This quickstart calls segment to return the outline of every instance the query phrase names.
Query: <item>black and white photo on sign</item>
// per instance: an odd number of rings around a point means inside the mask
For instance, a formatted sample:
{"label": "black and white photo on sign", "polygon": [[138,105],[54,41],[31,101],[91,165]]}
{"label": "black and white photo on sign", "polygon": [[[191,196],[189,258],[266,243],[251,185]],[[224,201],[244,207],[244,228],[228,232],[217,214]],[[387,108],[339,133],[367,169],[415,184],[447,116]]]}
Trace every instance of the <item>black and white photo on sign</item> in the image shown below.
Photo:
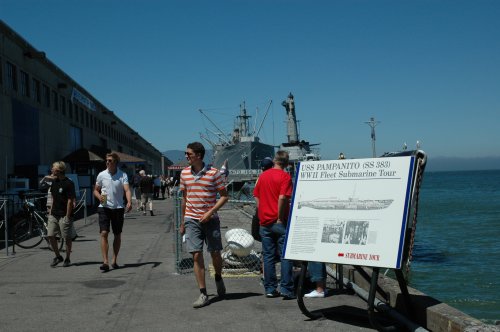
{"label": "black and white photo on sign", "polygon": [[342,243],[343,235],[344,231],[345,221],[326,221],[323,226],[323,230],[321,240],[322,243]]}

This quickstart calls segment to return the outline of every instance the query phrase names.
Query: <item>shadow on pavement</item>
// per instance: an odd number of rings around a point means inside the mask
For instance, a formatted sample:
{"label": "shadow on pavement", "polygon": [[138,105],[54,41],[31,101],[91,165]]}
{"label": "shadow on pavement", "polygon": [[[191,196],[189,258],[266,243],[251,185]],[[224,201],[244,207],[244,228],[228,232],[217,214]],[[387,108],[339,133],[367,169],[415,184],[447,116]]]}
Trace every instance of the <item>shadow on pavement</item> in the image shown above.
{"label": "shadow on pavement", "polygon": [[101,265],[102,263],[102,261],[85,261],[83,262],[76,262],[71,265],[75,266],[79,266],[94,265]]}
{"label": "shadow on pavement", "polygon": [[153,265],[153,268],[155,268],[161,264],[163,263],[159,262],[144,262],[142,263],[136,263],[128,264],[124,264],[120,266],[120,269],[129,268],[134,268],[146,265]]}
{"label": "shadow on pavement", "polygon": [[251,297],[259,296],[263,296],[263,294],[261,293],[247,292],[245,293],[226,293],[225,297],[221,298],[216,295],[214,295],[215,297],[211,299],[210,303],[215,303],[224,300],[238,300]]}

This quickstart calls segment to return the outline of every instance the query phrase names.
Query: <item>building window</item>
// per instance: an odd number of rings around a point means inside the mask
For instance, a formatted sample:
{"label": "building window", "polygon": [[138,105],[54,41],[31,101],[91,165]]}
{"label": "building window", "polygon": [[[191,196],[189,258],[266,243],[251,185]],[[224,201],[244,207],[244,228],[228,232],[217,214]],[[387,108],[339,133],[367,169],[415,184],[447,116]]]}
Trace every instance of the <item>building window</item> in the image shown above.
{"label": "building window", "polygon": [[87,112],[85,112],[86,127],[89,128],[89,113]]}
{"label": "building window", "polygon": [[40,104],[41,102],[41,96],[40,85],[40,81],[34,78],[32,80],[32,92],[33,100]]}
{"label": "building window", "polygon": [[60,96],[60,101],[61,111],[62,115],[66,116],[66,100],[64,96]]}
{"label": "building window", "polygon": [[68,114],[70,119],[74,118],[73,117],[73,110],[71,100],[68,100]]}
{"label": "building window", "polygon": [[58,95],[56,91],[52,91],[52,98],[54,111],[58,111],[59,107],[58,99]]}
{"label": "building window", "polygon": [[48,86],[44,84],[43,85],[43,90],[44,106],[48,107],[49,109],[50,105],[50,90]]}
{"label": "building window", "polygon": [[77,127],[71,126],[70,129],[70,146],[72,151],[75,151],[81,148],[82,148],[82,129]]}
{"label": "building window", "polygon": [[83,108],[79,107],[80,109],[80,121],[83,125],[85,123],[85,119],[83,117]]}
{"label": "building window", "polygon": [[75,121],[78,122],[79,120],[78,107],[75,103],[74,108]]}
{"label": "building window", "polygon": [[3,85],[3,69],[2,58],[0,58],[0,85]]}
{"label": "building window", "polygon": [[8,87],[14,91],[17,91],[18,89],[17,78],[17,69],[15,65],[9,62],[6,63],[7,79],[7,83]]}
{"label": "building window", "polygon": [[21,94],[24,96],[28,97],[30,96],[29,81],[29,74],[21,70],[20,73],[20,78]]}

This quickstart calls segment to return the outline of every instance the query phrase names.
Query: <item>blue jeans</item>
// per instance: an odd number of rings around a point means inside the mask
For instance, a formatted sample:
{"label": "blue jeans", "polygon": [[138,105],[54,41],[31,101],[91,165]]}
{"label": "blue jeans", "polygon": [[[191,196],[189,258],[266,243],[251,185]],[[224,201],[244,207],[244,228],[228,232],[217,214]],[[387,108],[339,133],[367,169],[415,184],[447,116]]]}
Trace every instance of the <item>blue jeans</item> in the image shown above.
{"label": "blue jeans", "polygon": [[278,249],[281,259],[281,270],[280,293],[285,296],[294,296],[294,285],[292,273],[293,269],[293,262],[282,258],[283,249],[286,235],[286,229],[284,225],[280,223],[275,223],[270,226],[260,226],[260,234],[262,238],[262,246],[264,265],[264,286],[266,294],[271,293],[277,289],[278,283],[275,265],[275,256]]}
{"label": "blue jeans", "polygon": [[325,263],[319,262],[308,262],[308,271],[312,282],[325,281],[326,281],[326,268]]}

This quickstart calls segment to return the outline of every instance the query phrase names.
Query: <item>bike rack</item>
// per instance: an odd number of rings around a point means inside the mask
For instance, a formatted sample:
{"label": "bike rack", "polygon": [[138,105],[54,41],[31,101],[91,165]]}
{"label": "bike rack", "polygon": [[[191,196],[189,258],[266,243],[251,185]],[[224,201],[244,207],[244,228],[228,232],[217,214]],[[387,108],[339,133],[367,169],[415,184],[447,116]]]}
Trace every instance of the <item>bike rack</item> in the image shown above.
{"label": "bike rack", "polygon": [[[411,258],[415,234],[418,206],[419,191],[427,158],[424,152],[420,150],[393,153],[386,153],[381,157],[409,156],[413,154],[416,158],[415,176],[412,188],[409,211],[413,220],[412,224],[405,230],[406,234],[403,255],[403,262],[406,262],[406,268],[408,273]],[[397,325],[383,325],[375,315],[375,310],[379,308],[375,303],[380,301],[376,297],[377,292],[387,301],[388,295],[378,284],[380,268],[373,266],[371,276],[360,266],[353,266],[360,276],[367,281],[370,285],[366,301],[368,305],[367,313],[370,324],[376,329],[380,331],[398,331]],[[304,286],[307,275],[307,268],[308,262],[301,262],[301,272],[299,278],[297,292],[297,300],[299,308],[304,315],[311,319],[317,319],[325,316],[320,311],[312,312],[308,310],[304,302],[303,298],[305,291]],[[403,268],[399,269],[393,269],[400,288],[403,302],[406,312],[410,314],[410,319],[414,319],[413,315],[414,311],[407,284],[403,272]],[[392,317],[412,330],[427,331],[419,326],[399,313],[396,312]],[[343,265],[337,264],[336,282],[339,289],[342,289],[344,285],[343,276]],[[348,281],[347,287],[353,289],[353,283]],[[394,310],[387,305],[387,309]]]}

